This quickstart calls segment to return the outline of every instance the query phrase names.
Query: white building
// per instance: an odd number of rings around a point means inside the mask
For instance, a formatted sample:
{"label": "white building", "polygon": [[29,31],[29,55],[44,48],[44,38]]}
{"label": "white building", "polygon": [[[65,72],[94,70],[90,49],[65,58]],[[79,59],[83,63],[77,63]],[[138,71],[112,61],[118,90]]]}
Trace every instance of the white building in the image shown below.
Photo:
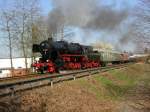
{"label": "white building", "polygon": [[[21,68],[25,68],[25,58],[13,58],[12,61],[13,61],[13,65],[14,69]],[[5,68],[11,68],[10,59],[0,59],[0,69]],[[31,66],[32,59],[31,58],[27,58],[27,67],[30,68]]]}
{"label": "white building", "polygon": [[[10,70],[11,66],[10,61],[10,59],[6,58],[8,59],[3,59],[5,58],[1,59],[0,60],[0,78],[5,77],[9,77],[11,71]],[[25,58],[13,58],[12,62],[13,60],[13,68],[16,69],[21,69],[22,67],[22,69],[26,68],[25,63]],[[31,58],[27,58],[27,67],[30,68],[31,67],[32,59]]]}

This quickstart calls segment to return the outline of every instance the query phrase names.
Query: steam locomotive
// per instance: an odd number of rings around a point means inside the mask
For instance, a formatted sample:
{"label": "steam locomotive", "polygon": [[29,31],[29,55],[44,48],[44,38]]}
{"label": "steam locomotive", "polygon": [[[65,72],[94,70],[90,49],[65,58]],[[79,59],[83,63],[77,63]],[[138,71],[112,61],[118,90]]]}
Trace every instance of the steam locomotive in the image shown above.
{"label": "steam locomotive", "polygon": [[82,45],[78,43],[69,43],[65,41],[53,41],[52,37],[47,40],[43,41],[39,44],[34,44],[32,49],[33,53],[40,53],[41,55],[41,59],[40,57],[39,61],[35,61],[32,65],[35,69],[37,72],[41,72],[42,73],[46,72],[50,73],[59,72],[59,70],[67,70],[82,69],[93,68],[102,66],[106,66],[109,63],[119,63],[124,62],[128,60],[128,56],[125,56],[124,54],[108,52],[102,52],[93,50],[93,47],[91,46]]}

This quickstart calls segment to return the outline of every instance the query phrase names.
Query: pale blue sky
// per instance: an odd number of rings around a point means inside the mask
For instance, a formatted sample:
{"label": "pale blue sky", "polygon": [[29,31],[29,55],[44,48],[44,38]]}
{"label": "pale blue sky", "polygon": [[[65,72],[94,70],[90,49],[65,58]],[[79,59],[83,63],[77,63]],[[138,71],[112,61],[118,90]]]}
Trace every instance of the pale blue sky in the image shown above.
{"label": "pale blue sky", "polygon": [[[44,14],[48,14],[48,13],[52,8],[53,7],[52,4],[51,0],[39,0],[40,5]],[[14,0],[0,0],[0,7],[1,9],[10,8],[12,4],[13,1],[16,1]]]}
{"label": "pale blue sky", "polygon": [[40,0],[40,1],[42,8],[44,14],[48,14],[49,12],[52,8],[53,7],[52,4],[51,0]]}
{"label": "pale blue sky", "polygon": [[[114,8],[120,9],[124,7],[124,5],[128,4],[129,5],[132,7],[133,6],[136,4],[137,0],[101,0],[101,4],[102,3],[106,5],[113,5],[118,6]],[[40,2],[41,7],[42,5],[42,9],[44,14],[48,14],[48,13],[52,8],[53,7],[52,2],[54,0],[39,0]],[[9,7],[11,6],[11,2],[14,0],[0,0],[0,8],[4,8]],[[118,2],[113,2],[116,1]],[[115,3],[117,4],[114,4]]]}
{"label": "pale blue sky", "polygon": [[[115,8],[118,10],[122,9],[125,5],[127,5],[131,7],[133,7],[137,2],[137,0],[100,0],[101,2],[102,3],[106,5],[111,5],[115,5]],[[41,5],[44,12],[44,14],[48,14],[48,12],[53,8],[52,1],[54,0],[40,0]],[[114,1],[118,1],[116,2],[115,3],[117,4],[114,4]],[[7,0],[9,1],[11,0]]]}

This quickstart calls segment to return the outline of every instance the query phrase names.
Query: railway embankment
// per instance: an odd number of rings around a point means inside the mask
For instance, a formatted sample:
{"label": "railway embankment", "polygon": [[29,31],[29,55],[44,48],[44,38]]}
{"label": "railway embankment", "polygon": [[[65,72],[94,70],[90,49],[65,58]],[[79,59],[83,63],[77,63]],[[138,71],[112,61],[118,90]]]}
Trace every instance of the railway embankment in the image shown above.
{"label": "railway embankment", "polygon": [[7,103],[1,104],[0,108],[8,108],[2,110],[11,110],[12,112],[16,111],[21,112],[148,112],[150,109],[150,64],[137,63],[139,64],[129,65],[129,67],[109,71],[91,76],[84,77],[76,80],[59,83],[52,87],[48,86],[27,91],[21,93],[17,93],[17,94],[13,96],[0,99],[2,101]]}

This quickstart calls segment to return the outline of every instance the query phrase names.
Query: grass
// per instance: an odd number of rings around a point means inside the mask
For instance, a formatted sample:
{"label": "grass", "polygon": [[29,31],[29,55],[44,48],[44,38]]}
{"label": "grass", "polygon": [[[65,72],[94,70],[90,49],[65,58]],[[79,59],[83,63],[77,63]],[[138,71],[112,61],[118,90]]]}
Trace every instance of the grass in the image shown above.
{"label": "grass", "polygon": [[[105,98],[112,99],[118,99],[123,98],[123,97],[127,92],[130,89],[134,88],[139,80],[141,79],[141,74],[143,74],[144,67],[142,66],[133,65],[125,69],[116,70],[112,70],[108,72],[108,75],[106,75],[98,74],[87,80],[87,78],[79,79],[78,81],[81,86],[88,91],[94,94],[95,94],[98,99],[107,99]],[[149,81],[148,79],[146,84],[149,85]]]}
{"label": "grass", "polygon": [[[95,94],[97,98],[101,98],[102,94],[101,86],[99,84],[95,84],[91,82],[88,81],[90,80],[87,80],[83,78],[84,79],[79,79],[78,82],[78,84],[89,92],[91,92]],[[96,81],[96,83],[97,83],[97,82]]]}
{"label": "grass", "polygon": [[[106,91],[105,95],[109,98],[113,99],[117,99],[123,96],[127,91],[128,90],[133,87],[134,87],[135,80],[132,79],[128,77],[124,76],[119,76],[124,74],[122,74],[118,75],[118,73],[114,73],[116,74],[113,74],[117,80],[118,81],[113,81],[104,76],[97,76],[95,77],[96,79],[97,80],[102,84]],[[111,73],[110,75],[112,75]]]}

